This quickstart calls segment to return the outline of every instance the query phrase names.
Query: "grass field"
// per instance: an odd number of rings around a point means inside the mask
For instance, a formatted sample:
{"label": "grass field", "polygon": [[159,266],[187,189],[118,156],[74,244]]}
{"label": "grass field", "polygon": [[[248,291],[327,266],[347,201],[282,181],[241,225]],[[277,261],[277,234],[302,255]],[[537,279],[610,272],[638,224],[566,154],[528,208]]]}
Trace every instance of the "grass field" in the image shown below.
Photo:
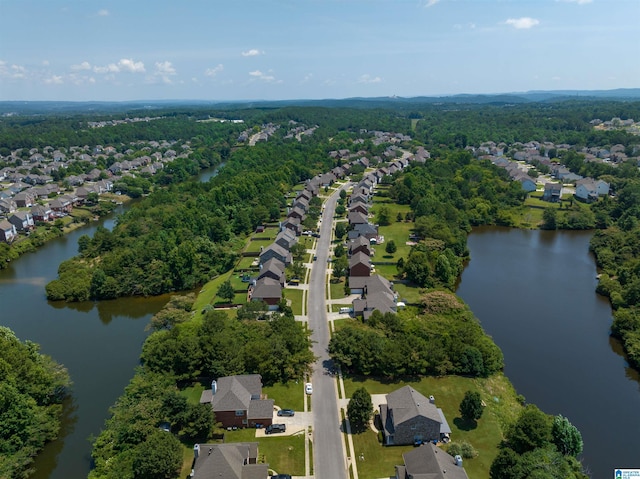
{"label": "grass field", "polygon": [[247,269],[255,268],[257,271],[257,266],[252,266],[253,261],[258,258],[252,257],[242,257],[236,267],[236,269],[240,270]]}
{"label": "grass field", "polygon": [[366,479],[375,479],[383,477],[393,477],[395,465],[400,465],[404,464],[402,454],[413,449],[413,446],[401,446],[387,447],[383,448],[378,441],[377,434],[370,430],[363,433],[352,435],[353,439],[354,449],[352,457],[352,461],[356,464],[359,478]]}
{"label": "grass field", "polygon": [[291,381],[285,384],[279,383],[272,386],[265,386],[262,390],[269,398],[274,400],[276,405],[283,409],[292,409],[296,411],[303,411],[304,391],[304,387],[302,382],[296,383],[295,381]]}
{"label": "grass field", "polygon": [[305,470],[304,453],[304,435],[300,434],[292,436],[274,436],[255,438],[255,429],[243,429],[245,430],[229,431],[225,431],[225,443],[234,442],[259,442],[258,453],[259,457],[258,462],[269,464],[269,468],[280,473],[285,473],[293,475],[304,475]]}
{"label": "grass field", "polygon": [[341,299],[346,297],[345,293],[344,292],[344,288],[345,280],[342,280],[338,283],[330,282],[330,287],[331,299]]}
{"label": "grass field", "polygon": [[271,239],[259,239],[255,240],[251,240],[246,247],[245,252],[254,252],[252,253],[260,252],[262,248],[266,248],[272,244],[273,240]]}
{"label": "grass field", "polygon": [[[401,257],[407,258],[411,247],[412,246],[406,245],[415,223],[402,221],[404,222],[394,222],[387,226],[379,226],[379,235],[384,237],[384,243],[374,247],[375,251],[374,261],[396,261]],[[385,250],[386,244],[393,240],[396,243],[397,251],[393,255],[389,255]]]}
{"label": "grass field", "polygon": [[[386,394],[408,384],[426,396],[434,395],[438,407],[442,408],[452,430],[451,441],[467,441],[480,453],[475,459],[465,459],[464,466],[469,476],[475,479],[488,479],[490,465],[498,451],[498,444],[502,440],[504,427],[515,419],[521,408],[516,399],[516,394],[508,380],[500,373],[486,379],[452,376],[440,377],[429,377],[414,381],[382,382],[371,379],[359,378],[345,378],[345,391],[349,398],[358,387],[364,387],[372,394]],[[461,420],[458,407],[467,390],[478,391],[486,405],[483,415],[474,427]],[[380,460],[381,465],[389,463],[378,456],[391,455],[394,461],[397,447],[384,448],[380,445],[376,452],[366,452],[372,450],[371,439],[363,438],[360,446],[365,454],[365,462],[372,460]],[[363,479],[371,479],[391,475],[394,470],[379,470],[377,475],[360,474],[360,462],[358,462],[359,476]],[[359,451],[356,444],[356,458]]]}
{"label": "grass field", "polygon": [[404,300],[405,303],[410,304],[418,304],[422,295],[422,288],[407,285],[399,283],[394,283],[394,289],[398,294],[399,300]]}
{"label": "grass field", "polygon": [[298,289],[284,288],[284,295],[286,299],[291,300],[291,306],[294,315],[303,315],[303,290]]}

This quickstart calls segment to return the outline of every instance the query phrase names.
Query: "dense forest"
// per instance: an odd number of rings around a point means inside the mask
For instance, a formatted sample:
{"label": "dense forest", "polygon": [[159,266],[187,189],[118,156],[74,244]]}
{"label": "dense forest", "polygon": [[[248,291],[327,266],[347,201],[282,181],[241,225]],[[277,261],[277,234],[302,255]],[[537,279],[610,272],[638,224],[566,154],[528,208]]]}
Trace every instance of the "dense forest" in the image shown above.
{"label": "dense forest", "polygon": [[67,370],[47,356],[40,353],[38,345],[29,341],[22,342],[7,327],[0,327],[0,478],[27,478],[33,471],[29,469],[34,457],[43,447],[45,443],[57,437],[63,412],[63,402],[68,396],[71,383]]}

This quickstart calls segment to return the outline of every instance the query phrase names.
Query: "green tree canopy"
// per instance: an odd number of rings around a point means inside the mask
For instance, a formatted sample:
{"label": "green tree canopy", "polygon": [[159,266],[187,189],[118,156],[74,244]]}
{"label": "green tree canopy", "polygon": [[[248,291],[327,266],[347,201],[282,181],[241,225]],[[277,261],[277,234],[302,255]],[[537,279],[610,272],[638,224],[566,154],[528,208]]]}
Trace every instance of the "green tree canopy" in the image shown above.
{"label": "green tree canopy", "polygon": [[373,413],[373,406],[371,396],[363,386],[355,390],[347,406],[347,414],[351,427],[354,432],[363,432],[368,428],[369,422]]}
{"label": "green tree canopy", "polygon": [[480,419],[483,413],[482,399],[478,391],[467,391],[465,394],[463,399],[460,404],[459,408],[462,418],[468,421],[472,421]]}

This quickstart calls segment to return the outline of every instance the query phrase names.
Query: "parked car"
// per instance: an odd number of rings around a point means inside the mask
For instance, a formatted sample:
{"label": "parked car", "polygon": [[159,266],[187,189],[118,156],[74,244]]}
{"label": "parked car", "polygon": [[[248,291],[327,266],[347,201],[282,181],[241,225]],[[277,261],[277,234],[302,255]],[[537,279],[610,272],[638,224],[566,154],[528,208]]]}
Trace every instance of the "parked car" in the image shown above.
{"label": "parked car", "polygon": [[271,479],[291,479],[291,475],[287,474],[277,474],[271,476]]}
{"label": "parked car", "polygon": [[313,391],[312,384],[310,383],[306,383],[305,386],[305,393],[309,395],[311,395]]}
{"label": "parked car", "polygon": [[287,417],[291,417],[295,415],[295,411],[291,409],[281,409],[277,411],[277,416]]}
{"label": "parked car", "polygon": [[267,426],[265,430],[265,434],[279,433],[283,433],[286,432],[286,425],[284,424],[272,424],[268,426]]}

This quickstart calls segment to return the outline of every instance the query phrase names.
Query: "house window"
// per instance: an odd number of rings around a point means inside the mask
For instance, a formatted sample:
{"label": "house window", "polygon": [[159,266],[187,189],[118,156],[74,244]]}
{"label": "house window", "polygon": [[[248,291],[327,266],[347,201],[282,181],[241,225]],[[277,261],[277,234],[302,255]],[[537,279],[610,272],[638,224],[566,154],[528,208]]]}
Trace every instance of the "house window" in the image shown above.
{"label": "house window", "polygon": [[244,416],[244,410],[236,410],[235,415],[238,416]]}

